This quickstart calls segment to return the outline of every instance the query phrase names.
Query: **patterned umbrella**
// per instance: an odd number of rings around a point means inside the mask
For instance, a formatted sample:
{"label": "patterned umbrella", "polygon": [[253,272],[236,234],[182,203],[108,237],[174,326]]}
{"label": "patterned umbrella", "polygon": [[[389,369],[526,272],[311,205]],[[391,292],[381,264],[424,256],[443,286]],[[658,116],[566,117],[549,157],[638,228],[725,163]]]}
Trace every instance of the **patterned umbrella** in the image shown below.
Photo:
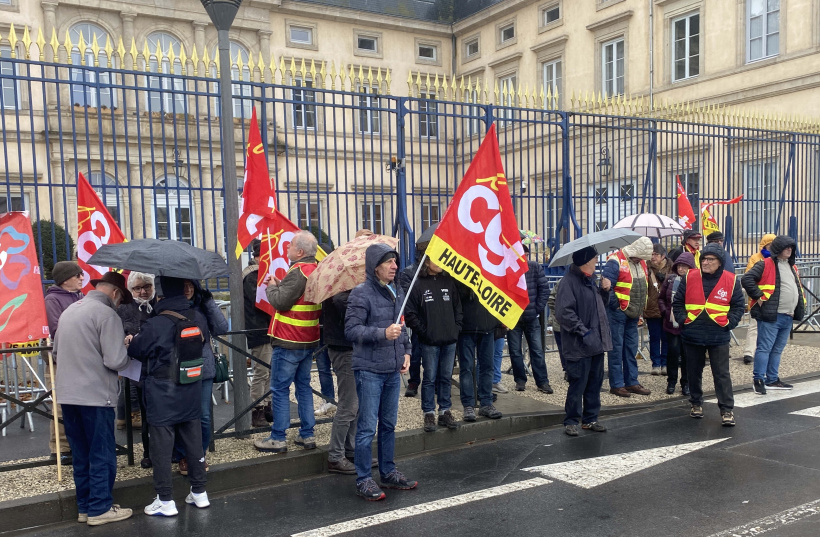
{"label": "patterned umbrella", "polygon": [[542,243],[545,241],[533,231],[529,230],[520,230],[521,243],[528,246],[535,243]]}
{"label": "patterned umbrella", "polygon": [[671,218],[664,215],[651,213],[642,213],[625,217],[615,224],[612,228],[620,228],[631,229],[649,238],[663,238],[673,236],[680,236],[684,230],[681,225]]}
{"label": "patterned umbrella", "polygon": [[370,245],[378,243],[386,244],[395,249],[398,245],[398,239],[388,236],[372,234],[372,235],[359,237],[339,247],[322,260],[308,279],[304,296],[309,301],[317,304],[337,294],[352,289],[366,280],[365,264],[365,252]]}

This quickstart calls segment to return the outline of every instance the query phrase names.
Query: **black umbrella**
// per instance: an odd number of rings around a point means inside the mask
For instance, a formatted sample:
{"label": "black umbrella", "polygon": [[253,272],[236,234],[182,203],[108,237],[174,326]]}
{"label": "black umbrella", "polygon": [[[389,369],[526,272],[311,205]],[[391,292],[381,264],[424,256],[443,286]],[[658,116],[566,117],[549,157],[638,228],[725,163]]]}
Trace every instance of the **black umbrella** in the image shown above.
{"label": "black umbrella", "polygon": [[433,224],[423,231],[421,235],[416,239],[416,244],[426,243],[430,241],[438,226],[438,223]]}
{"label": "black umbrella", "polygon": [[201,249],[180,241],[151,239],[139,239],[124,243],[101,246],[88,262],[92,265],[114,267],[125,270],[144,272],[156,275],[190,279],[205,279],[226,276],[229,271],[227,263],[219,254]]}

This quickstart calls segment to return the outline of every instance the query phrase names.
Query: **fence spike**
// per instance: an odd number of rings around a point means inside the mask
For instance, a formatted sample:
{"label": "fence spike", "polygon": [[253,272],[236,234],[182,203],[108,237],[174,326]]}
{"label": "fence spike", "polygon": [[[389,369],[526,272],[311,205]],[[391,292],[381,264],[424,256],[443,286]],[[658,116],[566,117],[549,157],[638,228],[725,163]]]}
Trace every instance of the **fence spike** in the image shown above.
{"label": "fence spike", "polygon": [[17,58],[16,49],[16,44],[18,40],[17,37],[13,22],[10,26],[9,36],[8,40],[9,40],[11,48],[10,52],[11,58]]}
{"label": "fence spike", "polygon": [[499,91],[498,80],[495,80],[494,85],[494,90],[495,100],[493,104],[498,105],[500,105],[499,96]]}
{"label": "fence spike", "polygon": [[261,82],[261,81],[265,80],[266,74],[265,69],[264,59],[261,50],[258,52],[258,56],[256,66],[259,71],[259,78],[257,81]]}
{"label": "fence spike", "polygon": [[324,88],[326,87],[326,81],[327,83],[326,76],[327,76],[326,69],[326,62],[321,60],[320,64],[319,75],[321,78],[321,87]]}
{"label": "fence spike", "polygon": [[313,81],[314,87],[323,88],[321,81],[317,81],[317,72],[315,67],[315,63],[314,59],[311,59],[310,64],[310,68],[308,71]]}
{"label": "fence spike", "polygon": [[372,92],[373,84],[374,80],[372,72],[372,67],[369,66],[368,69],[367,76],[368,86],[371,90]]}
{"label": "fence spike", "polygon": [[169,60],[170,72],[173,72],[174,68],[174,64],[177,58],[175,53],[174,52],[173,45],[169,45],[169,50],[166,56]]}
{"label": "fence spike", "polygon": [[247,66],[249,71],[249,75],[250,81],[253,81],[254,79],[255,72],[256,68],[256,64],[252,53],[249,53],[248,61]]}
{"label": "fence spike", "polygon": [[147,40],[144,42],[144,46],[142,54],[144,59],[144,64],[145,62],[144,68],[146,72],[150,72],[150,52],[148,47]]}
{"label": "fence spike", "polygon": [[199,63],[200,59],[197,51],[196,44],[194,44],[192,50],[191,55],[191,59],[190,57],[192,63],[194,76],[197,76],[199,67]]}
{"label": "fence spike", "polygon": [[137,71],[137,63],[138,51],[136,46],[135,39],[136,38],[132,37],[132,41],[129,52],[132,58],[132,62],[133,64],[132,68]]}
{"label": "fence spike", "polygon": [[437,72],[434,77],[434,81],[433,86],[434,90],[434,94],[438,99],[439,87],[439,77]]}
{"label": "fence spike", "polygon": [[52,49],[53,56],[53,60],[56,64],[59,61],[58,58],[59,41],[58,40],[55,28],[52,28],[52,34],[50,42],[50,45]]}
{"label": "fence spike", "polygon": [[532,108],[534,109],[539,108],[543,108],[543,99],[541,99],[540,103],[536,100],[538,96],[537,97],[536,89],[537,88],[533,87],[530,94],[530,99],[532,103]]}
{"label": "fence spike", "polygon": [[[483,100],[484,104],[489,104],[489,99],[491,94],[490,91],[489,86],[489,82],[487,78],[485,78],[484,81],[483,96]],[[480,79],[477,78],[477,85],[480,89]]]}
{"label": "fence spike", "polygon": [[545,95],[544,88],[541,84],[540,91],[540,108],[552,109],[552,103],[553,97],[552,88],[552,84],[547,86],[547,91]]}
{"label": "fence spike", "polygon": [[29,29],[28,25],[24,25],[24,31],[22,41],[25,47],[25,59],[29,61],[31,57],[30,53],[31,45],[32,41],[29,33]]}
{"label": "fence spike", "polygon": [[[355,85],[356,75],[355,66],[351,63],[348,70],[348,77],[349,91],[355,91]],[[360,64],[359,68],[362,69]],[[345,89],[343,84],[343,90]]]}
{"label": "fence spike", "polygon": [[305,81],[307,76],[307,72],[306,63],[304,59],[304,57],[301,61],[300,72],[303,81]]}
{"label": "fence spike", "polygon": [[44,51],[46,42],[42,30],[42,28],[38,28],[38,34],[36,42],[38,46],[39,50],[39,61],[44,62],[45,60],[45,56]]}
{"label": "fence spike", "polygon": [[236,60],[235,62],[232,62],[231,69],[232,71],[235,64],[239,74],[239,78],[241,79],[241,74],[245,66],[245,65],[242,59],[242,55],[241,51],[237,51],[237,55]]}
{"label": "fence spike", "polygon": [[73,55],[71,53],[74,47],[74,46],[71,40],[69,31],[70,30],[66,29],[65,36],[65,40],[63,44],[66,51],[66,55],[68,62],[73,64],[71,56]]}
{"label": "fence spike", "polygon": [[114,68],[113,54],[114,50],[111,41],[110,36],[106,33],[106,43],[104,47],[104,51],[106,54],[106,59],[108,63],[109,68]]}
{"label": "fence spike", "polygon": [[[518,99],[518,103],[517,106],[520,106],[520,104],[522,97],[522,91],[521,84],[519,84],[518,87],[518,91],[517,95]],[[525,86],[524,92],[524,96],[526,96],[527,91]],[[528,105],[524,107],[528,107]]]}
{"label": "fence spike", "polygon": [[184,76],[187,72],[187,62],[188,58],[185,52],[184,43],[180,43],[180,53],[179,58],[181,65],[182,69],[182,73]]}
{"label": "fence spike", "polygon": [[91,49],[94,60],[94,67],[99,67],[99,53],[100,49],[97,38],[96,33],[92,33],[92,38]]}
{"label": "fence spike", "polygon": [[457,89],[456,76],[452,74],[451,79],[451,84],[452,100],[457,100]]}

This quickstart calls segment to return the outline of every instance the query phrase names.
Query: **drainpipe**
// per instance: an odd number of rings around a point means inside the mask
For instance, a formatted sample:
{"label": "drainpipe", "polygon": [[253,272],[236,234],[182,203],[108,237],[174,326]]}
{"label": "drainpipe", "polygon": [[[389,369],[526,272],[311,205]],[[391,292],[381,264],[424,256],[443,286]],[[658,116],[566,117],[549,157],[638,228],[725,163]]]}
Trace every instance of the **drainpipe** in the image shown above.
{"label": "drainpipe", "polygon": [[647,0],[649,7],[649,34],[648,38],[649,50],[649,100],[650,112],[654,107],[654,23],[654,11],[653,0]]}

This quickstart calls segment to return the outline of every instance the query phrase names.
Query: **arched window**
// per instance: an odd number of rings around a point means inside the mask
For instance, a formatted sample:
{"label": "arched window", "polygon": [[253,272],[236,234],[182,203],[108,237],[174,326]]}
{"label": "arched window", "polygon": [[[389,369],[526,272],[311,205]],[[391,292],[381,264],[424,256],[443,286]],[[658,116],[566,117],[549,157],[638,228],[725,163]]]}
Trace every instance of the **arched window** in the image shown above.
{"label": "arched window", "polygon": [[95,191],[103,202],[107,210],[121,228],[123,223],[120,221],[118,197],[117,182],[112,176],[98,172],[91,172],[88,177],[90,183]]}
{"label": "arched window", "polygon": [[[187,107],[184,92],[184,82],[182,78],[167,76],[147,76],[148,86],[150,90],[159,90],[149,92],[148,101],[148,107],[150,112],[181,113],[187,113]],[[181,42],[174,37],[164,32],[156,32],[148,35],[147,40],[149,52],[149,70],[153,73],[162,73],[166,75],[182,75],[182,66],[179,58],[181,51]],[[169,56],[173,50],[174,61],[172,66]],[[159,48],[161,55],[157,58],[157,48]]]}
{"label": "arched window", "polygon": [[[71,93],[72,104],[77,104],[81,106],[112,108],[116,106],[115,95],[107,85],[111,83],[111,74],[105,70],[111,68],[106,52],[102,50],[106,43],[108,36],[107,32],[95,24],[89,23],[80,23],[70,27],[69,34],[73,47],[71,53],[71,61],[73,65],[81,67],[71,69],[72,88]],[[85,65],[82,67],[82,57],[79,45],[81,35],[86,45]],[[95,59],[91,48],[95,38],[100,49],[97,56],[98,68],[95,68]]]}
{"label": "arched window", "polygon": [[[235,81],[251,82],[251,74],[248,65],[250,59],[250,55],[247,49],[237,42],[231,41],[230,46],[231,68],[231,79]],[[232,98],[233,112],[234,118],[250,119],[252,111],[253,101],[248,98],[252,96],[252,90],[251,86],[240,84],[232,84],[232,94],[237,97]],[[215,114],[217,117],[221,114],[220,103],[218,97],[215,101]],[[216,78],[216,69],[214,65],[212,69],[212,76]],[[218,93],[218,84],[213,84],[213,91]],[[238,67],[241,58],[242,68],[241,73]]]}
{"label": "arched window", "polygon": [[155,219],[156,225],[156,238],[178,240],[191,244],[195,244],[193,220],[193,195],[188,183],[185,179],[179,178],[174,175],[167,175],[157,180],[155,193],[156,197]]}

